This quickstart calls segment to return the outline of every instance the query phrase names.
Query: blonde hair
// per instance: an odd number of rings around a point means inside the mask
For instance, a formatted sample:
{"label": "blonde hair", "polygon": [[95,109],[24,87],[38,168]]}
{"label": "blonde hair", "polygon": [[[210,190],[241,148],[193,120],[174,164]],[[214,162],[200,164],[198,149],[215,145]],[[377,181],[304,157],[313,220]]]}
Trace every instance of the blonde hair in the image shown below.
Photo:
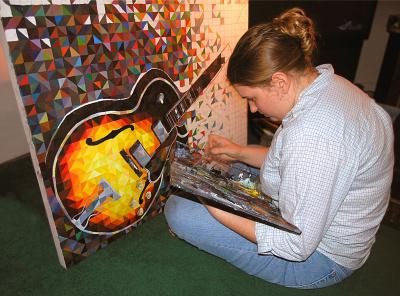
{"label": "blonde hair", "polygon": [[316,48],[316,34],[313,21],[308,17],[302,9],[298,8],[292,8],[275,18],[269,23],[257,25],[251,28],[241,37],[234,50],[229,60],[227,72],[228,80],[233,84],[237,84],[249,86],[255,86],[266,85],[270,83],[272,75],[278,71],[288,72],[293,71],[302,72],[306,69],[312,66],[313,53]]}

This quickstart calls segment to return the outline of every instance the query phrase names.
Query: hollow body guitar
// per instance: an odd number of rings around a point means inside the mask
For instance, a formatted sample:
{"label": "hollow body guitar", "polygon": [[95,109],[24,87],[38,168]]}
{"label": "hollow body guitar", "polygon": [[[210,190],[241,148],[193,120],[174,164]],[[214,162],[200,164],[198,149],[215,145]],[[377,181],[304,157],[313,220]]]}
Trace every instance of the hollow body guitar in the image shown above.
{"label": "hollow body guitar", "polygon": [[179,128],[185,128],[179,123],[182,116],[216,75],[223,65],[223,59],[220,53],[218,56],[185,93],[181,93],[167,74],[159,69],[150,69],[139,78],[129,98],[116,100],[109,99],[101,100],[86,104],[68,113],[58,127],[50,142],[46,157],[46,168],[52,183],[54,193],[67,217],[81,231],[98,234],[110,234],[125,230],[135,224],[143,218],[158,196],[159,191],[173,144],[177,137]]}

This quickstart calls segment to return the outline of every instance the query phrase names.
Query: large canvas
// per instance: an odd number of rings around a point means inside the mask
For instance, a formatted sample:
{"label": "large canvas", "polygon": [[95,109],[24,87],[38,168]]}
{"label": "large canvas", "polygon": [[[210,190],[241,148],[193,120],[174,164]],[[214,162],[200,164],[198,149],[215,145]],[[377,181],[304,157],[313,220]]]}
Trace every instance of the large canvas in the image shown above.
{"label": "large canvas", "polygon": [[173,142],[177,140],[184,141],[196,149],[203,149],[208,133],[220,133],[243,145],[247,141],[246,104],[233,90],[225,78],[226,63],[235,44],[247,28],[247,1],[201,0],[152,1],[26,0],[0,0],[3,29],[1,33],[6,42],[10,61],[10,68],[20,112],[31,149],[31,154],[60,262],[65,268],[80,261],[141,224],[147,219],[161,212],[168,190],[168,164]]}

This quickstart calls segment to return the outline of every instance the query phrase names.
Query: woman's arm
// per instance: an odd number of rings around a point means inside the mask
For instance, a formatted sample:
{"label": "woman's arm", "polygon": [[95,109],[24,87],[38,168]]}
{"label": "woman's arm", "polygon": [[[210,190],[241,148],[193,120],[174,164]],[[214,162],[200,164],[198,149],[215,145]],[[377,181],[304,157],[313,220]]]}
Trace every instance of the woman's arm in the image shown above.
{"label": "woman's arm", "polygon": [[[253,243],[257,243],[256,239],[255,230],[255,221],[250,220],[246,218],[234,214],[206,204],[205,205],[207,209],[214,218],[227,227]],[[204,203],[201,199],[200,200]]]}

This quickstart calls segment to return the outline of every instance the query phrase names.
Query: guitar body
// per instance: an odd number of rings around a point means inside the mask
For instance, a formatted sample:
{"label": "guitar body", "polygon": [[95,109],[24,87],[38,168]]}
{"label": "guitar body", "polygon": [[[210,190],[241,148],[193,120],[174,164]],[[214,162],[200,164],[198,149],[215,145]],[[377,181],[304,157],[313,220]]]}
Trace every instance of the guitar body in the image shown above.
{"label": "guitar body", "polygon": [[[46,166],[54,192],[65,214],[76,227],[84,232],[98,234],[113,234],[124,230],[141,221],[157,198],[166,168],[165,164],[169,159],[172,147],[178,135],[177,129],[185,128],[179,125],[179,120],[194,100],[189,93],[190,104],[181,100],[186,94],[181,93],[167,74],[160,69],[151,69],[140,77],[129,98],[117,100],[102,100],[86,104],[67,114],[57,129],[50,143],[46,157]],[[208,85],[211,80],[209,77],[203,84]]]}
{"label": "guitar body", "polygon": [[[142,76],[129,99],[115,100],[111,110],[109,101],[101,101],[86,105],[80,111],[68,115],[59,127],[55,139],[61,142],[50,165],[54,191],[66,214],[78,228],[87,232],[99,233],[120,231],[136,223],[143,218],[155,199],[162,180],[165,163],[169,157],[171,146],[177,136],[176,127],[171,127],[164,115],[177,103],[182,95],[167,75],[162,70],[152,69]],[[98,200],[104,190],[101,181],[106,181],[119,198],[109,197],[99,202],[97,207],[88,214],[88,208]],[[87,219],[79,220],[79,216],[86,213]],[[112,131],[121,131],[113,136]],[[60,133],[64,131],[68,131],[64,136]],[[78,122],[72,126],[71,122]]]}

